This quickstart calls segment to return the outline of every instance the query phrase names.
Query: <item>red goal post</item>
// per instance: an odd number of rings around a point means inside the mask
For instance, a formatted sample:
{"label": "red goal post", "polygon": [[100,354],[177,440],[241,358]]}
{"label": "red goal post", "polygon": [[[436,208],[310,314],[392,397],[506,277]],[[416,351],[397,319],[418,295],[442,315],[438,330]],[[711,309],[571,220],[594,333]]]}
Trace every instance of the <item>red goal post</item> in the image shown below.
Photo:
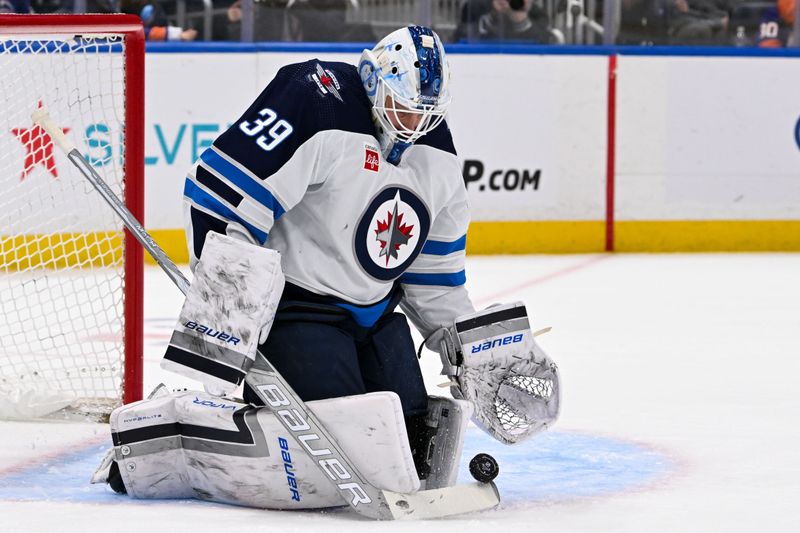
{"label": "red goal post", "polygon": [[[121,197],[137,219],[144,223],[144,33],[139,17],[128,15],[0,15],[0,181],[6,200],[0,199],[0,292],[4,294],[0,304],[0,361],[0,416],[29,418],[71,405],[84,412],[108,411],[120,402],[128,403],[143,398],[143,249],[94,191],[53,147],[50,138],[29,119],[36,106],[47,105],[53,117]],[[13,405],[30,401],[36,405]]]}

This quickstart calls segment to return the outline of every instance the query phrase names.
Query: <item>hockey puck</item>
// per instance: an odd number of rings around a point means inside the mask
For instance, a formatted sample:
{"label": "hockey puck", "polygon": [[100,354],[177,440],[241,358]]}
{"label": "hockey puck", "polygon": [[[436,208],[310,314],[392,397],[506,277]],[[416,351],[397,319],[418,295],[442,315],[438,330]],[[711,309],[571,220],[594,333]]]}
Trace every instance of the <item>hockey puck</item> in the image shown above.
{"label": "hockey puck", "polygon": [[495,479],[499,472],[499,466],[496,460],[491,455],[484,453],[479,453],[470,460],[469,465],[469,470],[474,479],[480,482],[487,483]]}

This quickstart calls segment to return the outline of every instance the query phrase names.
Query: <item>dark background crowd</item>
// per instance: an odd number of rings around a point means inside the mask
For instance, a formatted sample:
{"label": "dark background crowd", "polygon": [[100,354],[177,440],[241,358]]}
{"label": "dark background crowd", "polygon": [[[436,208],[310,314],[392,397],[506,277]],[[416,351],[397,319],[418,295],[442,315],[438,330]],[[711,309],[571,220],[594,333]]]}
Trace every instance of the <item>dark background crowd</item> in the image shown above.
{"label": "dark background crowd", "polygon": [[371,42],[391,28],[414,22],[423,22],[433,26],[447,42],[566,44],[690,45],[779,47],[800,45],[792,40],[796,0],[379,0],[0,0],[0,13],[126,13],[139,15],[144,22],[149,40],[174,41],[212,40],[219,41],[255,40],[262,41]]}

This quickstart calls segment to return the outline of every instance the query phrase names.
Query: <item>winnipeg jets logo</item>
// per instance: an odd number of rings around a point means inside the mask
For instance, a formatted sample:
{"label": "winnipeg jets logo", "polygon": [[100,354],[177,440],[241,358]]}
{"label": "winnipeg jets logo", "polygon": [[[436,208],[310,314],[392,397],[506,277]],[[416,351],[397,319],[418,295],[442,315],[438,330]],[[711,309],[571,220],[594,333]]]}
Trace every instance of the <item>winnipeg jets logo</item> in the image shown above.
{"label": "winnipeg jets logo", "polygon": [[377,222],[376,239],[380,243],[381,249],[378,255],[386,258],[386,266],[388,266],[390,258],[397,259],[400,246],[407,245],[412,236],[413,226],[404,224],[403,221],[403,214],[398,214],[398,207],[400,203],[399,189],[394,200],[394,204],[392,212],[387,214],[387,220]]}
{"label": "winnipeg jets logo", "polygon": [[399,277],[410,265],[419,253],[426,239],[430,226],[430,216],[427,207],[417,196],[407,189],[396,186],[390,186],[377,194],[361,216],[355,232],[354,250],[359,263],[366,273],[379,280],[388,281]]}

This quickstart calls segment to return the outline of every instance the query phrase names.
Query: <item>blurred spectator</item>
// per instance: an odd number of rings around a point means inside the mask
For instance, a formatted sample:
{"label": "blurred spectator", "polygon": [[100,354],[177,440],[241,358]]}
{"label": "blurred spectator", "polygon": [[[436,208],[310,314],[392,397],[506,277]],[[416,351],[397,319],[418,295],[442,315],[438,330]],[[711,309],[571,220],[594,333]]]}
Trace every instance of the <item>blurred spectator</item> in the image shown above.
{"label": "blurred spectator", "polygon": [[352,4],[351,0],[289,0],[287,6],[288,40],[295,41],[307,41],[328,42],[355,41],[372,42],[374,38],[370,25],[346,24],[346,11],[348,4]]}
{"label": "blurred spectator", "polygon": [[145,0],[119,0],[119,12],[138,15],[142,20],[145,30],[146,39],[152,41],[192,41],[196,39],[197,35],[197,30],[193,29],[184,29],[179,27],[167,25],[166,16],[161,6],[157,3],[149,3]]}
{"label": "blurred spectator", "polygon": [[522,41],[540,43],[551,43],[552,35],[548,28],[548,18],[544,11],[537,5],[533,4],[533,0],[468,0],[462,9],[461,18],[454,34],[454,41],[470,41],[474,40],[489,41]]}
{"label": "blurred spectator", "polygon": [[782,20],[789,25],[793,25],[795,20],[796,6],[796,0],[778,0],[777,3],[778,11]]}
{"label": "blurred spectator", "polygon": [[794,20],[795,18],[795,7],[794,0],[782,1],[784,0],[778,0],[776,4],[762,10],[758,26],[757,35],[757,46],[764,48],[780,48],[786,46],[795,46],[791,41]]}
{"label": "blurred spectator", "polygon": [[621,15],[620,26],[617,38],[617,44],[630,45],[662,45],[668,43],[668,3],[664,0],[621,0]]}
{"label": "blurred spectator", "polygon": [[29,0],[0,0],[0,14],[7,14],[11,13],[20,14],[26,14],[31,13],[31,8]]}
{"label": "blurred spectator", "polygon": [[[253,9],[253,40],[258,41],[280,41],[285,40],[286,12],[288,0],[254,0]],[[231,40],[239,40],[241,29],[242,12],[240,0],[236,0],[228,10],[228,29]]]}
{"label": "blurred spectator", "polygon": [[227,40],[239,40],[241,33],[241,21],[242,17],[241,0],[235,0],[227,9],[226,15],[227,19]]}
{"label": "blurred spectator", "polygon": [[786,35],[787,33],[787,46],[793,47],[796,46],[800,46],[800,43],[792,41],[795,36],[792,30],[795,23],[796,15],[796,0],[778,0],[777,3],[778,10],[781,19],[787,28]]}
{"label": "blurred spectator", "polygon": [[30,4],[33,12],[39,14],[72,13],[74,9],[73,6],[73,0],[30,0]]}
{"label": "blurred spectator", "polygon": [[[74,0],[0,0],[0,13],[11,13],[26,14],[35,13],[39,14],[62,13],[72,13],[74,10]],[[92,13],[112,13],[116,11],[110,3],[116,0],[87,0],[87,12]]]}
{"label": "blurred spectator", "polygon": [[741,0],[622,0],[620,30],[617,40],[618,44],[632,44],[655,45],[667,44],[688,45],[717,45],[728,44],[729,39],[728,30],[730,13],[734,4]]}
{"label": "blurred spectator", "polygon": [[794,42],[795,35],[793,29],[796,17],[796,0],[778,0],[777,5],[781,20],[785,24],[787,39],[786,37],[787,46],[791,47],[800,46],[800,42]]}
{"label": "blurred spectator", "polygon": [[669,10],[669,31],[671,44],[704,45],[726,44],[729,15],[729,9],[726,0],[673,0]]}

